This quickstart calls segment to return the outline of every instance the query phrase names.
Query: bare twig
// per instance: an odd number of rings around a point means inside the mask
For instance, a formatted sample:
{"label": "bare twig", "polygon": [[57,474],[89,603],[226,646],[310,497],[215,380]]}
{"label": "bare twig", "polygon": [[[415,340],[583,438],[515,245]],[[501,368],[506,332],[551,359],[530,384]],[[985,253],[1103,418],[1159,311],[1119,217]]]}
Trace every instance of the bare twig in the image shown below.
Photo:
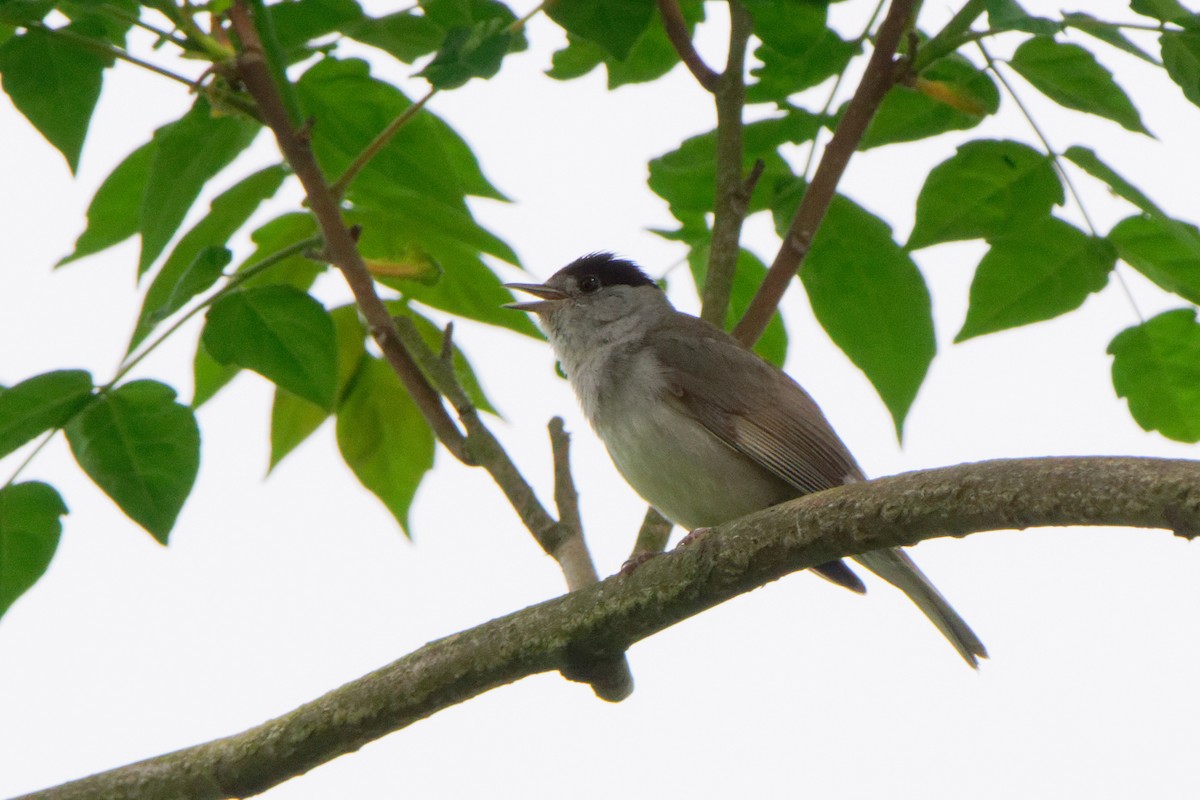
{"label": "bare twig", "polygon": [[797,499],[721,526],[692,545],[642,565],[638,570],[436,641],[383,668],[280,717],[245,732],[32,794],[17,800],[156,800],[160,798],[203,800],[254,795],[380,737],[489,690],[533,674],[562,668],[578,650],[611,655],[688,617],[791,572],[860,552],[981,531],[1064,525],[1113,525],[1167,529],[1190,539],[1200,533],[1200,463],[1189,460],[1090,457],[993,461],[918,472],[845,486]]}
{"label": "bare twig", "polygon": [[638,560],[642,557],[664,551],[674,524],[667,520],[654,508],[648,508],[638,533],[634,547],[630,555],[630,560]]}
{"label": "bare twig", "polygon": [[[581,543],[583,538],[583,527],[579,508],[578,495],[570,467],[570,436],[566,431],[562,418],[556,416],[549,421],[548,428],[553,458],[554,470],[555,501],[559,519],[559,525],[564,534],[559,550],[563,549],[567,541],[574,539]],[[575,560],[578,569],[566,575],[569,589],[573,590],[597,582],[598,577],[586,548],[582,548],[584,558]]]}
{"label": "bare twig", "polygon": [[[584,540],[574,483],[570,472],[568,438],[558,417],[550,422],[550,435],[555,468],[555,495],[560,519],[555,521],[538,500],[535,493],[501,445],[484,423],[454,372],[451,327],[447,327],[440,355],[430,349],[411,320],[402,316],[395,319],[400,339],[439,392],[450,401],[466,431],[465,446],[475,462],[489,472],[539,546],[558,563],[562,570],[569,590],[573,591],[597,583],[598,577]],[[579,652],[572,662],[563,668],[563,676],[591,684],[600,699],[617,702],[629,696],[633,688],[632,676],[625,655],[594,657]]]}
{"label": "bare twig", "polygon": [[748,41],[754,24],[748,12],[738,0],[729,0],[730,24],[729,46],[726,66],[719,79],[714,93],[717,117],[716,140],[716,178],[713,228],[702,295],[702,318],[724,329],[740,247],[740,235],[749,200],[742,170],[744,156],[742,115],[745,102],[745,60]]}
{"label": "bare twig", "polygon": [[677,0],[658,0],[657,5],[667,36],[682,61],[704,89],[715,93],[720,76],[705,63],[695,48]]}
{"label": "bare twig", "polygon": [[894,57],[903,34],[910,24],[916,0],[893,0],[876,36],[875,46],[862,79],[825,151],[767,275],[742,319],[734,329],[734,335],[746,345],[753,344],[762,334],[808,251],[815,233],[826,213],[850,158],[856,150],[869,123],[885,94],[896,83],[898,70]]}
{"label": "bare twig", "polygon": [[386,307],[375,292],[373,280],[357,249],[354,239],[343,221],[337,200],[329,190],[306,137],[296,130],[267,64],[264,49],[248,4],[240,0],[229,9],[230,20],[242,44],[237,60],[239,74],[247,90],[257,101],[265,123],[273,130],[281,151],[306,190],[310,207],[321,229],[330,261],[340,269],[352,291],[372,335],[441,442],[459,460],[471,463],[463,434],[446,412],[439,396],[431,387],[397,337],[395,327]]}

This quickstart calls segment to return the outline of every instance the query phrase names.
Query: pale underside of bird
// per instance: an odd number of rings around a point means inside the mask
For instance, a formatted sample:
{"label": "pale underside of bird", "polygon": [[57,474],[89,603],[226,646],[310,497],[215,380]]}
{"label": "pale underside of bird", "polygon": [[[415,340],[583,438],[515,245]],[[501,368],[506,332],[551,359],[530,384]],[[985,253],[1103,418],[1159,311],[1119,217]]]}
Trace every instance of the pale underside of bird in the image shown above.
{"label": "pale underside of bird", "polygon": [[[542,284],[509,284],[540,299],[508,306],[536,314],[587,416],[621,474],[636,492],[669,520],[690,530],[712,527],[802,495],[865,479],[864,475],[813,399],[791,378],[715,326],[674,309],[660,288],[632,263],[604,252],[577,259]],[[882,549],[854,556],[854,560],[903,591],[917,605],[973,668],[987,653],[980,640],[902,549]],[[854,591],[865,592],[864,584],[843,561],[836,561],[813,568],[819,575]]]}

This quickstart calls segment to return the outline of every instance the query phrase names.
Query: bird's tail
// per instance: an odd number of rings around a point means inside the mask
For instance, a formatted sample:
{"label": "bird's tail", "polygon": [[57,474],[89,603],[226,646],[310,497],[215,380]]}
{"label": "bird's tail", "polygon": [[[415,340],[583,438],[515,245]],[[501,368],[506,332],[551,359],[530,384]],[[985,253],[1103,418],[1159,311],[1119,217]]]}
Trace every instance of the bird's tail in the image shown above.
{"label": "bird's tail", "polygon": [[898,549],[881,549],[857,555],[853,559],[904,592],[944,635],[972,668],[978,668],[978,658],[987,658],[986,649],[978,637],[904,551]]}

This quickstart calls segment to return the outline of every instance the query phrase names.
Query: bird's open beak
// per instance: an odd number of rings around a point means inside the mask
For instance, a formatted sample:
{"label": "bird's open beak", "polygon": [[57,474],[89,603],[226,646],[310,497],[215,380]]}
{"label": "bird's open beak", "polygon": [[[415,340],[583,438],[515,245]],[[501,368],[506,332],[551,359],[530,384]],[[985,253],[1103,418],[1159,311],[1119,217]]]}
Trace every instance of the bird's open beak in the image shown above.
{"label": "bird's open beak", "polygon": [[503,306],[505,308],[536,313],[542,313],[552,310],[567,299],[568,295],[563,291],[541,284],[507,283],[504,287],[513,290],[525,292],[543,299],[535,301],[510,303]]}

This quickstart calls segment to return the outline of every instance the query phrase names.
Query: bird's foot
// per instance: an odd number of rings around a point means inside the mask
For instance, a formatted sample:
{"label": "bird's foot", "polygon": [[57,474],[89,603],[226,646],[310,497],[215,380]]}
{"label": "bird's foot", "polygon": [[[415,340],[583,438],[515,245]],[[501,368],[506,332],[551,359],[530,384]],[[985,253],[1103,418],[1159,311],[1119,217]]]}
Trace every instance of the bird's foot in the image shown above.
{"label": "bird's foot", "polygon": [[697,541],[711,531],[711,527],[700,527],[692,530],[681,539],[674,548],[678,549],[691,544]]}
{"label": "bird's foot", "polygon": [[622,577],[632,574],[638,567],[657,556],[661,555],[661,552],[644,552],[633,555],[625,561],[618,573]]}

